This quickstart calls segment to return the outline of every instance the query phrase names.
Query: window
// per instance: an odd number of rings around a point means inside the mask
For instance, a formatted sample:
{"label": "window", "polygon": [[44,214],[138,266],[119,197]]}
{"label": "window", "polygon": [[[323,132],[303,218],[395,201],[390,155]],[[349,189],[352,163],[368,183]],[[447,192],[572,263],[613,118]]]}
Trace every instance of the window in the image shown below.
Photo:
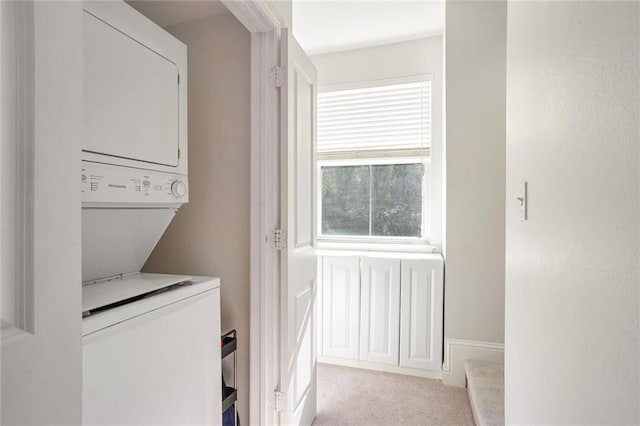
{"label": "window", "polygon": [[427,224],[429,153],[431,134],[431,81],[423,77],[421,80],[394,84],[376,85],[360,88],[322,92],[318,96],[318,132],[319,200],[320,211],[319,239],[328,239],[380,241],[410,240],[426,241],[428,237]]}
{"label": "window", "polygon": [[401,237],[422,237],[423,222],[422,217],[423,196],[422,189],[425,168],[423,163],[411,163],[407,164],[391,164],[344,166],[322,166],[322,235]]}

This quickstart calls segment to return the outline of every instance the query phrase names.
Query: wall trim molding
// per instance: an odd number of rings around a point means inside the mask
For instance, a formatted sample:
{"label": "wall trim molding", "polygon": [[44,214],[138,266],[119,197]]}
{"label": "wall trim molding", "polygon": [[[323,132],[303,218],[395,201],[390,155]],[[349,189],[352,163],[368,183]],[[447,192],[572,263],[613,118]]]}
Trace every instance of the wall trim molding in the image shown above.
{"label": "wall trim molding", "polygon": [[442,368],[442,380],[445,385],[465,386],[465,377],[463,364],[465,359],[477,359],[487,361],[504,362],[504,351],[505,345],[500,343],[450,338],[445,338],[444,361]]}
{"label": "wall trim molding", "polygon": [[455,347],[463,347],[484,350],[499,351],[504,352],[504,344],[498,343],[470,340],[447,338],[445,341],[445,347],[444,362],[442,368],[443,371],[450,372],[452,363],[451,356],[452,358],[452,353]]}
{"label": "wall trim molding", "polygon": [[280,103],[279,90],[271,84],[271,70],[280,63],[280,42],[279,35],[282,22],[271,10],[265,0],[221,0],[229,10],[251,34],[251,130],[250,225],[250,265],[249,378],[248,424],[278,424],[278,413],[273,410],[270,401],[280,375],[279,364],[280,335],[278,325],[279,313],[280,253],[272,248],[269,236],[280,225],[280,172],[279,168],[280,148]]}
{"label": "wall trim molding", "polygon": [[279,32],[274,29],[263,33],[253,33],[251,37],[251,108],[252,114],[251,145],[251,221],[250,326],[250,383],[249,398],[250,424],[277,424],[277,414],[271,407],[270,398],[279,381],[280,371],[280,343],[279,316],[280,254],[271,244],[272,231],[280,225],[280,169],[273,164],[279,164],[280,152],[279,148],[280,140],[279,90],[270,84],[270,70],[279,64]]}
{"label": "wall trim molding", "polygon": [[269,31],[283,25],[279,18],[270,10],[265,0],[252,0],[248,1],[226,0],[221,1],[227,8],[245,27],[250,33],[260,33]]}

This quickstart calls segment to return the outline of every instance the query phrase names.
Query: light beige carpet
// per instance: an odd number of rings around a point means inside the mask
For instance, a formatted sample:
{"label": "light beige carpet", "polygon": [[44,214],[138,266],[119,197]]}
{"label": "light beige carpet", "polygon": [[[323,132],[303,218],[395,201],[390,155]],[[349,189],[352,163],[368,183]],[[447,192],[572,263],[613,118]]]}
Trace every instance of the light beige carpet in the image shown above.
{"label": "light beige carpet", "polygon": [[481,425],[490,425],[499,426],[505,424],[504,415],[504,364],[475,360],[465,360],[464,364],[466,374],[469,399],[476,424]]}
{"label": "light beige carpet", "polygon": [[436,380],[323,364],[318,364],[317,407],[317,417],[313,425],[473,425],[474,423],[466,389],[447,386]]}

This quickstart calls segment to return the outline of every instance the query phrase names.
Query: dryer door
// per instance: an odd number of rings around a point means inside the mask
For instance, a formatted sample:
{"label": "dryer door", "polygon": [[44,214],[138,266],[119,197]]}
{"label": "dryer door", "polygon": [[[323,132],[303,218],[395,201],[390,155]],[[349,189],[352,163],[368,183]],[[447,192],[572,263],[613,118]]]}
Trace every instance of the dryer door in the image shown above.
{"label": "dryer door", "polygon": [[85,137],[83,151],[155,164],[177,167],[179,162],[179,70],[175,64],[135,39],[88,12],[84,10],[85,58]]}

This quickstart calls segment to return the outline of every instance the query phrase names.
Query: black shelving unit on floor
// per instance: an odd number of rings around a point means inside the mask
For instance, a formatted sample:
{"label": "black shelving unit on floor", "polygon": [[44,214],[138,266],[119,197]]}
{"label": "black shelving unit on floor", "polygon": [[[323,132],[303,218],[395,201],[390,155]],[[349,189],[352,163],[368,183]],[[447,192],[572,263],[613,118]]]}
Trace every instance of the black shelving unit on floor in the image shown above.
{"label": "black shelving unit on floor", "polygon": [[221,347],[221,358],[224,359],[233,353],[233,382],[232,386],[228,386],[225,382],[223,374],[222,381],[222,408],[223,418],[225,412],[231,407],[233,406],[233,425],[237,426],[238,422],[237,407],[236,403],[237,399],[237,330],[232,330],[222,336]]}

